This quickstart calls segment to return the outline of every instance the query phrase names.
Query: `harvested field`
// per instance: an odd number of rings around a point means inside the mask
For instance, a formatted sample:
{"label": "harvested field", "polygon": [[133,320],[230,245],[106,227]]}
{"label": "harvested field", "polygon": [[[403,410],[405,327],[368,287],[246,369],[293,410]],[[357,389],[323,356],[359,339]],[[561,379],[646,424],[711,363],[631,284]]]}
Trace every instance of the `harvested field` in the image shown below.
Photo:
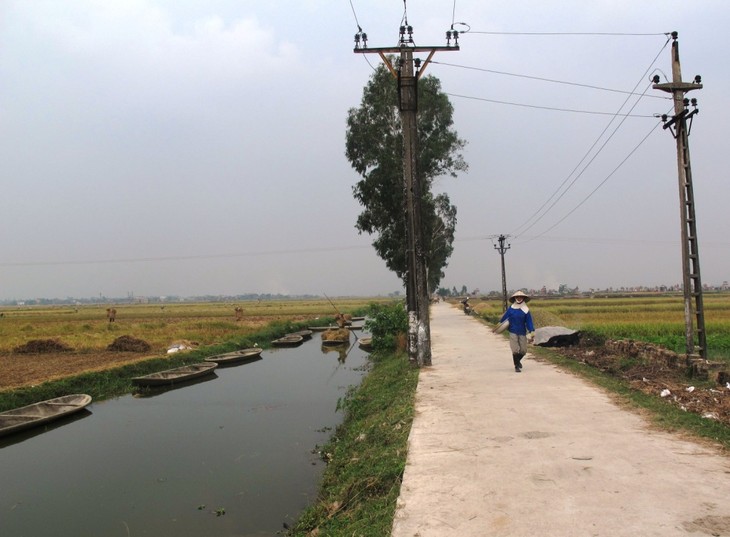
{"label": "harvested field", "polygon": [[[309,300],[292,300],[244,301],[237,303],[114,304],[117,311],[115,322],[109,323],[106,314],[107,305],[43,307],[0,307],[0,359],[0,391],[34,385],[86,372],[100,371],[154,358],[168,358],[167,349],[176,342],[196,342],[190,346],[202,347],[248,337],[271,325],[331,319],[336,312],[329,301],[313,299]],[[339,310],[361,308],[382,299],[333,299]]]}
{"label": "harvested field", "polygon": [[4,371],[0,378],[0,390],[10,389],[37,385],[50,380],[55,380],[85,372],[101,371],[148,359],[152,356],[135,352],[101,351],[90,353],[67,352],[26,355],[20,354],[0,355],[0,370]]}

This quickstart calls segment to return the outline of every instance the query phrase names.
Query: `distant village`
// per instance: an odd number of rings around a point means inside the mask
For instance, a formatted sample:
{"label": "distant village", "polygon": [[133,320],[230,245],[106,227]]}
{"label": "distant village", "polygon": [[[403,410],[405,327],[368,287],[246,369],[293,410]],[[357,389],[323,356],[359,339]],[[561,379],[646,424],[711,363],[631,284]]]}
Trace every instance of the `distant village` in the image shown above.
{"label": "distant village", "polygon": [[[200,302],[218,303],[223,302],[294,300],[307,300],[323,298],[316,295],[303,295],[261,294],[251,293],[236,295],[161,296],[136,296],[130,293],[125,297],[109,297],[102,295],[93,297],[79,298],[72,297],[58,298],[8,299],[0,301],[1,306],[73,305],[78,306],[100,304],[162,304]],[[651,286],[615,287],[582,289],[562,283],[557,289],[548,288],[544,286],[539,289],[522,288],[521,290],[535,298],[586,297],[635,296],[664,294],[682,294],[682,284]],[[464,285],[460,288],[454,287],[440,287],[435,294],[442,298],[470,296],[475,297],[501,299],[502,290],[492,290],[485,292],[477,288],[471,289]],[[721,285],[703,284],[703,291],[709,293],[730,292],[730,284],[724,280]],[[386,295],[396,299],[405,295],[402,291],[394,291]],[[509,294],[518,289],[508,289]]]}
{"label": "distant village", "polygon": [[[539,289],[522,288],[521,290],[534,298],[581,297],[598,297],[632,295],[682,294],[683,290],[681,284],[652,286],[610,287],[602,289],[592,288],[585,290],[562,283],[557,289],[548,288],[544,286]],[[478,289],[469,290],[465,285],[458,289],[454,285],[451,289],[442,287],[435,293],[442,298],[467,296],[490,298],[502,298],[502,290],[491,290],[487,292],[483,292]],[[730,284],[726,280],[720,285],[703,284],[703,291],[709,293],[730,291]],[[509,289],[510,294],[518,289]]]}

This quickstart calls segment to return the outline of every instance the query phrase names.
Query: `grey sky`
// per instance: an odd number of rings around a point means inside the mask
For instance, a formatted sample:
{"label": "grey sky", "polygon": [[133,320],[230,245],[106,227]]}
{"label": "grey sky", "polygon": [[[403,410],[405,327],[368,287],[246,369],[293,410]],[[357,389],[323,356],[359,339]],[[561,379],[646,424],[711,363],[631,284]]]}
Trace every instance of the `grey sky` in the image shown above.
{"label": "grey sky", "polygon": [[[401,287],[353,225],[360,210],[350,191],[358,177],[344,157],[346,110],[357,105],[378,57],[352,54],[357,18],[372,47],[396,45],[404,4],[398,0],[187,1],[183,0],[4,0],[0,5],[0,150],[2,197],[0,248],[0,299],[37,297],[273,293],[347,295],[385,294]],[[453,18],[472,28],[460,38],[461,51],[437,54],[426,72],[439,77],[455,108],[455,128],[467,142],[468,174],[437,180],[436,189],[448,192],[459,213],[455,251],[441,285],[489,290],[501,288],[499,257],[489,236],[513,234],[507,260],[509,287],[569,286],[592,287],[674,284],[681,281],[680,233],[675,141],[660,125],[619,169],[610,175],[659,121],[650,116],[669,111],[672,103],[651,87],[630,114],[620,128],[555,206],[530,229],[520,228],[570,176],[594,142],[600,147],[621,121],[615,120],[600,139],[612,116],[547,110],[540,107],[616,113],[628,95],[526,78],[546,78],[639,93],[649,88],[649,74],[672,75],[666,36],[582,36],[506,35],[521,32],[660,34],[678,30],[684,80],[701,73],[705,88],[692,93],[701,107],[690,138],[703,282],[714,285],[730,278],[726,121],[730,83],[724,29],[730,25],[730,5],[725,0],[688,2],[670,0],[546,1],[427,0],[407,3],[407,15],[418,45],[442,45]]]}

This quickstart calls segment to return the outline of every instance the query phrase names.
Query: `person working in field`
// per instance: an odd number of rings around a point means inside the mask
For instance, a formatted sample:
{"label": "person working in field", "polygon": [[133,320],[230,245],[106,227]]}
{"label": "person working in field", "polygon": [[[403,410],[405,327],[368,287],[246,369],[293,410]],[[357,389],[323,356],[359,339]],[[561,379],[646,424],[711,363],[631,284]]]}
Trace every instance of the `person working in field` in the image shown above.
{"label": "person working in field", "polygon": [[510,346],[512,353],[515,372],[521,372],[522,368],[521,360],[527,352],[528,334],[530,334],[531,340],[534,335],[534,326],[531,314],[526,304],[531,298],[521,291],[516,291],[510,298],[511,305],[503,315],[499,322],[509,321],[509,325],[508,329],[509,333]]}

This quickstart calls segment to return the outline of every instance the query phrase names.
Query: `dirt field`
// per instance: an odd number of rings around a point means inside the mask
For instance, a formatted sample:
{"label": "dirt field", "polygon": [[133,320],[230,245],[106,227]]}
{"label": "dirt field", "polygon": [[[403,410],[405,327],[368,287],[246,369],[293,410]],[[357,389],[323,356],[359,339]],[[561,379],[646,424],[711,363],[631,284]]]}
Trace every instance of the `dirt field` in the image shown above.
{"label": "dirt field", "polygon": [[0,390],[10,389],[36,385],[46,381],[67,377],[85,372],[98,371],[121,366],[138,361],[161,356],[129,352],[98,351],[93,353],[80,353],[68,352],[22,355],[24,354],[0,355],[0,369],[3,373],[0,377]]}

